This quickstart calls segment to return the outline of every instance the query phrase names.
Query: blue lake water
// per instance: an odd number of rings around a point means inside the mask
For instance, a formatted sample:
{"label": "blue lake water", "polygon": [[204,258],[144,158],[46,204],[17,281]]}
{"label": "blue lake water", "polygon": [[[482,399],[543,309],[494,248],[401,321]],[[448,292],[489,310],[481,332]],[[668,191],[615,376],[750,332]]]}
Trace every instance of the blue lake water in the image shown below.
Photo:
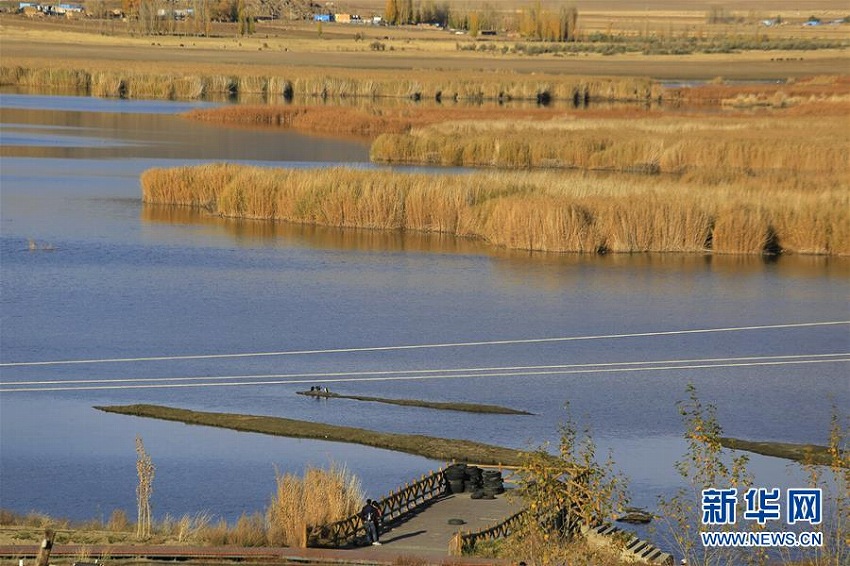
{"label": "blue lake water", "polygon": [[[648,507],[680,485],[672,464],[684,453],[683,426],[675,405],[693,382],[704,402],[715,403],[726,435],[759,440],[825,443],[833,405],[845,416],[850,400],[847,363],[815,356],[850,352],[850,326],[838,325],[663,335],[658,332],[850,320],[850,260],[845,258],[666,255],[579,256],[504,252],[477,242],[419,235],[323,229],[209,218],[200,213],[142,206],[138,177],[148,167],[228,160],[283,166],[368,165],[368,147],[362,142],[324,139],[291,133],[222,128],[179,118],[186,104],[160,102],[123,105],[116,101],[7,94],[0,96],[0,364],[0,508],[86,519],[135,508],[135,437],[140,434],[157,468],[152,503],[156,517],[205,511],[231,519],[264,508],[273,491],[275,474],[338,461],[360,476],[369,496],[377,496],[441,464],[419,457],[343,444],[269,437],[101,413],[93,405],[150,403],[204,410],[274,415],[374,429],[470,439],[522,448],[554,440],[568,401],[573,419],[591,427],[603,454],[610,450],[619,468],[630,477],[634,502]],[[294,394],[318,382],[340,393],[500,404],[530,411],[534,416],[486,416],[336,400],[320,402]],[[192,356],[593,336],[597,339],[251,357],[199,358]],[[785,461],[753,455],[752,466],[761,485],[791,487],[804,483],[803,475]],[[190,359],[12,366],[18,362],[190,356]],[[191,384],[204,386],[48,391],[46,381],[77,387]],[[22,382],[38,382],[39,391],[9,392]],[[605,363],[592,369],[539,367]],[[342,378],[318,374],[383,372]],[[185,377],[208,378],[194,381],[141,381]],[[529,367],[536,370],[498,369],[481,376],[479,369]],[[613,364],[662,361],[651,367]]]}

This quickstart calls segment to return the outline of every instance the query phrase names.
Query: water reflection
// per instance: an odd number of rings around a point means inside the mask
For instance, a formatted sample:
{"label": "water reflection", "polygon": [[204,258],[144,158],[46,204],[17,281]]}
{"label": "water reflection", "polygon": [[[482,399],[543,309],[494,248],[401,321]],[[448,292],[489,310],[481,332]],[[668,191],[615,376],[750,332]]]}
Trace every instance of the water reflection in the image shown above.
{"label": "water reflection", "polygon": [[190,208],[146,204],[142,206],[140,216],[143,223],[160,224],[177,224],[208,228],[210,232],[223,233],[233,238],[238,245],[249,247],[264,245],[347,251],[374,252],[397,252],[478,254],[499,253],[482,241],[439,234],[428,234],[419,232],[358,229],[347,229],[282,222],[223,218]]}
{"label": "water reflection", "polygon": [[271,221],[223,218],[193,208],[145,204],[141,207],[140,218],[143,223],[183,225],[208,228],[210,234],[226,234],[241,246],[271,245],[345,251],[377,252],[451,253],[489,256],[498,259],[494,274],[509,278],[524,278],[531,271],[539,275],[533,282],[544,287],[555,288],[564,285],[564,275],[572,269],[593,264],[611,273],[626,270],[634,274],[647,273],[655,277],[665,274],[676,275],[684,285],[689,276],[713,274],[744,279],[769,272],[781,277],[850,279],[850,258],[822,256],[770,256],[723,254],[644,253],[595,255],[590,254],[535,252],[502,249],[491,245],[483,240],[417,232],[339,228]]}
{"label": "water reflection", "polygon": [[[600,100],[579,101],[578,105],[574,99],[550,99],[544,105],[535,100],[446,99],[403,97],[384,97],[380,98],[360,97],[318,97],[298,96],[288,99],[281,95],[268,95],[261,93],[240,93],[234,96],[223,93],[208,93],[203,100],[171,101],[163,101],[162,103],[193,105],[197,106],[214,104],[273,105],[314,105],[391,108],[514,108],[519,109],[548,108],[554,110],[563,110],[570,109],[580,112],[584,110],[615,109],[642,110],[672,108],[680,109],[681,105],[664,104],[656,100],[633,102],[624,102]],[[118,103],[122,101],[142,103],[152,102],[132,99],[102,98],[89,97],[87,91],[68,88],[46,89],[42,87],[6,86],[0,88],[0,93],[27,95],[46,95],[72,97],[82,100],[103,100]]]}
{"label": "water reflection", "polygon": [[343,141],[282,130],[225,128],[189,120],[173,114],[149,113],[99,112],[0,107],[0,122],[4,125],[0,135],[0,157],[17,157],[91,159],[130,158],[217,159],[263,161],[337,162],[368,160],[368,145],[364,140]]}

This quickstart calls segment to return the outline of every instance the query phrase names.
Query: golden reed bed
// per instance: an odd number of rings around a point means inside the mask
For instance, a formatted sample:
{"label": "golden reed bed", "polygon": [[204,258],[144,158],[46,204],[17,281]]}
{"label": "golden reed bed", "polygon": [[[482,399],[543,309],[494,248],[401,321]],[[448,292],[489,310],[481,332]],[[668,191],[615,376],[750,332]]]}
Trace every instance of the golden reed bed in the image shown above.
{"label": "golden reed bed", "polygon": [[744,177],[772,173],[796,176],[806,174],[813,185],[816,175],[850,173],[850,137],[845,120],[832,116],[792,116],[779,113],[766,116],[667,116],[661,112],[644,117],[636,113],[629,118],[588,118],[571,115],[544,121],[514,120],[461,120],[429,125],[405,133],[383,134],[374,141],[370,153],[372,161],[390,163],[410,163],[461,166],[489,166],[505,168],[572,168],[601,170],[681,173],[697,169],[737,173]]}
{"label": "golden reed bed", "polygon": [[179,73],[105,69],[68,68],[48,65],[40,66],[7,65],[0,66],[0,86],[18,86],[75,89],[95,96],[170,99],[198,99],[245,94],[262,94],[271,99],[275,97],[342,98],[404,98],[448,101],[457,100],[564,100],[582,103],[586,100],[635,101],[657,100],[663,94],[660,85],[647,78],[621,77],[595,77],[552,75],[527,75],[512,73],[426,73],[403,70],[395,72],[355,72],[337,69],[317,70],[299,68],[281,69],[281,75]]}
{"label": "golden reed bed", "polygon": [[312,170],[274,169],[227,164],[147,170],[141,178],[144,203],[197,207],[219,216],[294,222],[340,227],[435,232],[483,239],[494,245],[514,249],[556,252],[676,252],[761,254],[765,252],[840,255],[850,254],[850,194],[845,175],[820,174],[817,183],[805,184],[779,176],[725,180],[720,176],[677,178],[671,176],[599,175],[577,172],[473,172],[466,174],[410,174],[391,171],[338,168]]}

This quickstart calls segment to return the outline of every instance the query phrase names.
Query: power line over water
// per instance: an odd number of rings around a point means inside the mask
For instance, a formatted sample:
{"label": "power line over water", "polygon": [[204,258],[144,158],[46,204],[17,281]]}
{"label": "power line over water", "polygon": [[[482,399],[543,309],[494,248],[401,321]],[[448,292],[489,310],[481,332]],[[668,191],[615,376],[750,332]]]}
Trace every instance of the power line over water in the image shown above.
{"label": "power line over water", "polygon": [[630,373],[653,371],[698,370],[768,366],[779,366],[850,362],[850,352],[827,354],[803,354],[795,355],[677,360],[617,362],[593,364],[576,364],[529,366],[404,370],[390,370],[367,372],[333,372],[317,373],[219,376],[197,376],[154,378],[125,378],[59,381],[55,380],[28,381],[0,383],[0,393],[28,392],[150,389],[168,389],[339,383],[351,382],[402,381],[512,377],[557,376],[583,374]]}
{"label": "power line over water", "polygon": [[850,325],[850,321],[825,321],[816,322],[695,329],[599,335],[514,339],[444,343],[338,348],[303,350],[287,350],[270,352],[182,355],[170,356],[154,356],[127,358],[114,358],[17,362],[8,362],[0,363],[0,367],[52,366],[80,364],[131,363],[215,359],[252,358],[282,356],[298,356],[365,352],[410,350],[532,344],[653,337],[716,333],[822,327],[844,325]]}

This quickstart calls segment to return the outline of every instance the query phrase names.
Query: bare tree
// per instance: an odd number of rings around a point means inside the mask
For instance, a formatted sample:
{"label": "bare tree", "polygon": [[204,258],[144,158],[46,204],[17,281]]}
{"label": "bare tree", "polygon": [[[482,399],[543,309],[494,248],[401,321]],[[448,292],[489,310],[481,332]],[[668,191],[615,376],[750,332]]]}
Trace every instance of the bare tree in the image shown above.
{"label": "bare tree", "polygon": [[135,441],[136,443],[137,461],[137,470],[139,481],[137,488],[138,517],[137,524],[137,538],[142,539],[150,536],[152,523],[151,514],[150,497],[152,493],[152,484],[155,472],[155,468],[149,455],[146,451],[141,437],[137,436]]}

